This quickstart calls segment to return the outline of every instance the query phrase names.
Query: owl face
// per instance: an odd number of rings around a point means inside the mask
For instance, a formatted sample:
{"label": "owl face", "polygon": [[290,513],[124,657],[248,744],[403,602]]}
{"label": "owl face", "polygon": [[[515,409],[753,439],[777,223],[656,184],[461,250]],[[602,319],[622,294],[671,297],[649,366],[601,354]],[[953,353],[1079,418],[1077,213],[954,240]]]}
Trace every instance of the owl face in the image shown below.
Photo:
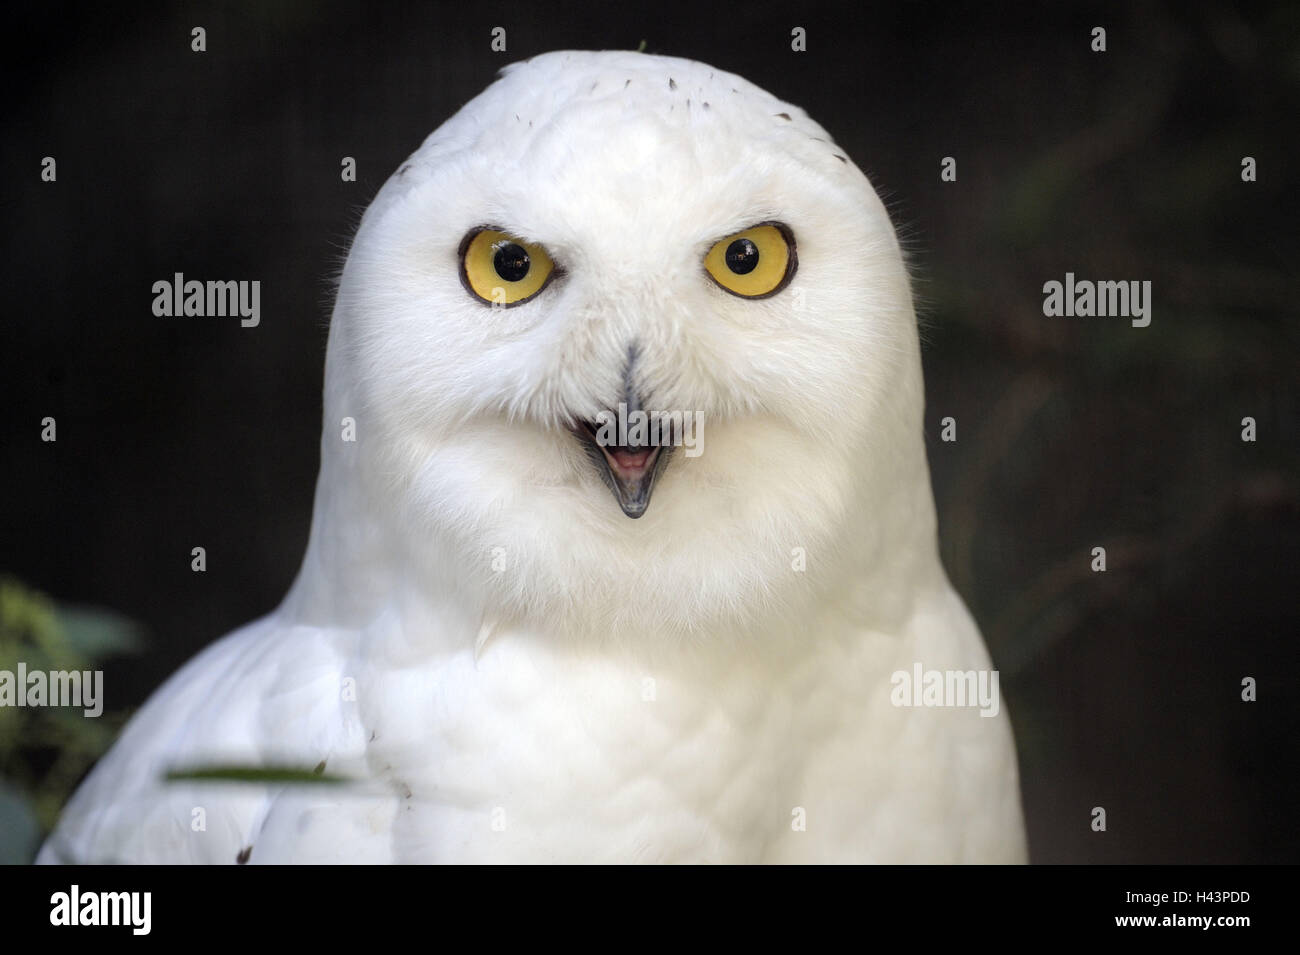
{"label": "owl face", "polygon": [[[473,564],[496,552],[512,570],[484,577],[489,599],[511,614],[564,616],[566,608],[595,605],[600,626],[691,630],[745,617],[808,588],[789,571],[793,548],[833,548],[897,422],[892,409],[915,364],[915,328],[907,280],[890,220],[866,179],[804,113],[737,77],[690,61],[628,53],[558,53],[516,65],[434,134],[390,180],[365,217],[343,272],[331,345],[348,371],[333,388],[371,429],[365,466],[393,506],[397,525],[425,527],[440,553]],[[645,429],[618,429],[640,411]]]}

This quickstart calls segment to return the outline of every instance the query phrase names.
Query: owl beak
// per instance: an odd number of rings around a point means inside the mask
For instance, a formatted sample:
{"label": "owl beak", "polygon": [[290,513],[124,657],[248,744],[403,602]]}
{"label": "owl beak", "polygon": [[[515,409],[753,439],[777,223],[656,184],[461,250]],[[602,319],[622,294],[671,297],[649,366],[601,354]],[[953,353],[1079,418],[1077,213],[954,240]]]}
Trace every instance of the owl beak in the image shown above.
{"label": "owl beak", "polygon": [[606,484],[610,487],[623,513],[631,519],[638,519],[646,512],[658,476],[668,457],[668,448],[647,445],[611,447],[604,446],[598,441],[596,427],[586,421],[572,429],[584,445]]}

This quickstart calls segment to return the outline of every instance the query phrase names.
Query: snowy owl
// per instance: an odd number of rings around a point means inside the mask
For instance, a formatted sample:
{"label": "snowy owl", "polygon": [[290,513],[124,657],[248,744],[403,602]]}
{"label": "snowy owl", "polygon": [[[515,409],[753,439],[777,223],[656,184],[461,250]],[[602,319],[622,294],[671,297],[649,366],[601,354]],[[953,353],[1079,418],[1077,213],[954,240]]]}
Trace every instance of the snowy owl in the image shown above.
{"label": "snowy owl", "polygon": [[[278,610],[209,646],[153,695],[70,802],[40,861],[117,862],[1022,862],[1026,852],[1014,741],[981,634],[942,570],[923,433],[923,379],[909,279],[888,214],[865,176],[806,113],[739,77],[694,61],[630,52],[554,52],[515,65],[432,134],[386,183],[364,215],[341,275],[326,356],[322,458],[309,542],[298,578]],[[335,783],[166,781],[168,771],[215,766],[324,768]]]}

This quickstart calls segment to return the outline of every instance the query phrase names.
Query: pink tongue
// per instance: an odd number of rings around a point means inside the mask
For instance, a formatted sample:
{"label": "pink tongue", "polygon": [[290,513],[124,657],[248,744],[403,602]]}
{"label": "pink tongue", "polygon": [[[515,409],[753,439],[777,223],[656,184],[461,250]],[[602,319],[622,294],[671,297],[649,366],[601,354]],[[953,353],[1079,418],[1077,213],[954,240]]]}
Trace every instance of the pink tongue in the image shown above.
{"label": "pink tongue", "polygon": [[644,468],[650,455],[650,450],[627,451],[620,449],[611,450],[610,455],[621,470],[638,470]]}

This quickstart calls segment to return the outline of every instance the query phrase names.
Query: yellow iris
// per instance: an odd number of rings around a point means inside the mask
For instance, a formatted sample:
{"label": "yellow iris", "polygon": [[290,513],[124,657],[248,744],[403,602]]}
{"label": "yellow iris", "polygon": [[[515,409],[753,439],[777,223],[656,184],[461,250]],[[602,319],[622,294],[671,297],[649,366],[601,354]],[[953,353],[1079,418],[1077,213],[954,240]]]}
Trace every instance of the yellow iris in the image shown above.
{"label": "yellow iris", "polygon": [[744,298],[763,298],[774,294],[784,288],[794,273],[796,262],[793,236],[783,224],[763,223],[727,237],[714,244],[705,257],[704,264],[710,276],[726,291]]}
{"label": "yellow iris", "polygon": [[503,306],[520,304],[536,295],[545,288],[555,271],[554,263],[542,247],[494,229],[484,228],[470,234],[461,246],[461,275],[466,287],[486,303]]}

